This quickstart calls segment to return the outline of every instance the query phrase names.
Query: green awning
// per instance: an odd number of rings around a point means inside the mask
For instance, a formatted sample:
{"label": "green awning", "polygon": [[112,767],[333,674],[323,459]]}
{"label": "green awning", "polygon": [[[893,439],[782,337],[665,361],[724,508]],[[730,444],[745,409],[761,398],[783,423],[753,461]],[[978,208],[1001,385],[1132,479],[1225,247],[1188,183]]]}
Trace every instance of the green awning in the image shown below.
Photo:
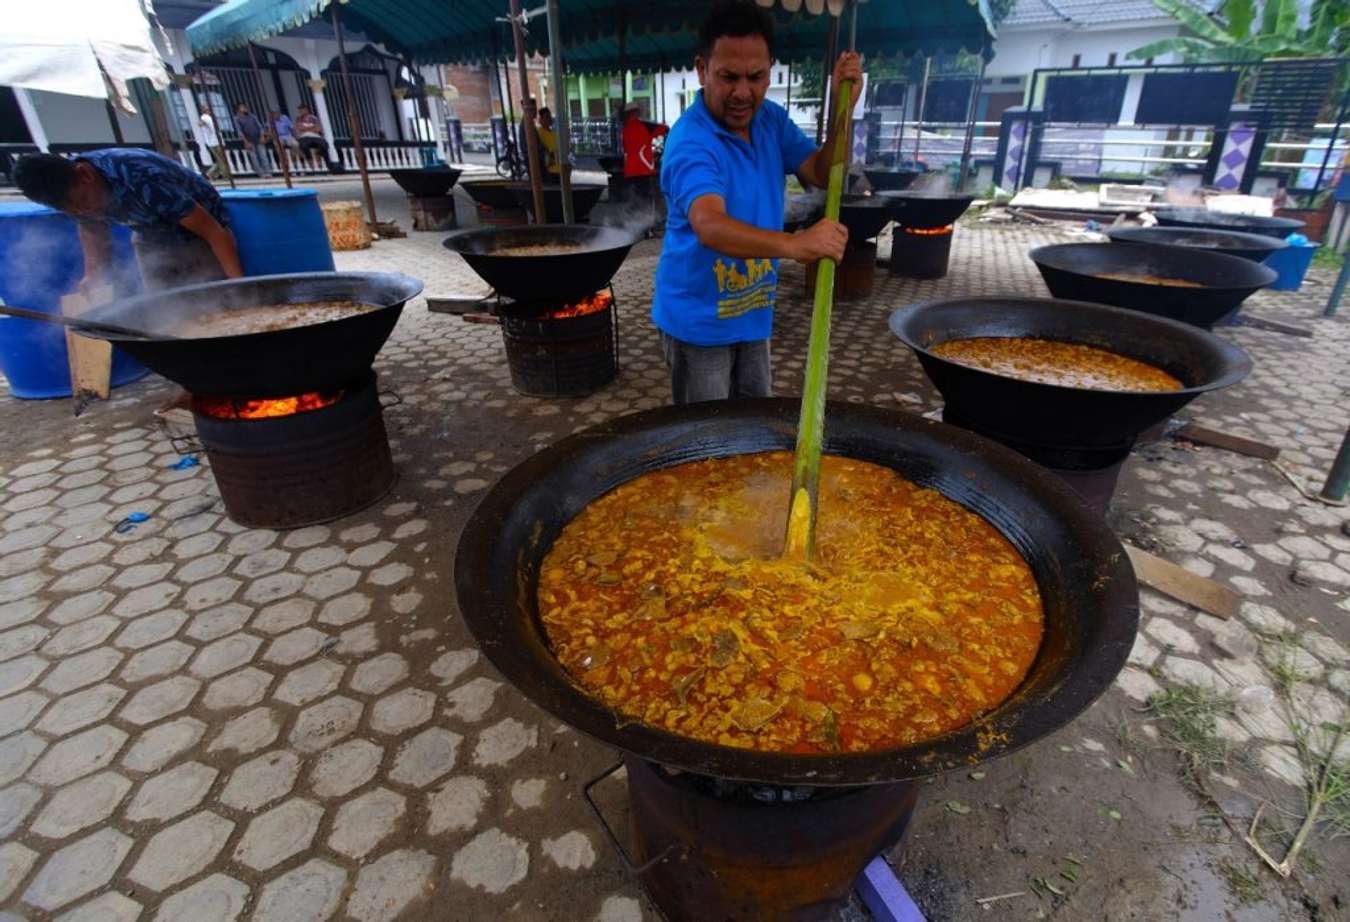
{"label": "green awning", "polygon": [[[696,49],[696,32],[707,6],[702,3],[653,3],[646,0],[559,0],[563,58],[568,72],[610,72],[691,66]],[[423,64],[465,64],[513,56],[511,34],[504,20],[508,0],[337,0],[343,24]],[[864,55],[881,56],[967,52],[992,56],[994,37],[986,0],[871,0],[860,5],[858,15],[858,48]],[[189,25],[187,34],[195,55],[204,56],[271,38],[326,14],[334,0],[231,0]],[[778,26],[774,56],[784,62],[819,58],[825,45],[829,15],[813,15],[805,9],[790,13],[775,3],[774,13]],[[534,16],[528,23],[526,45],[528,53],[548,54],[544,16]],[[523,0],[527,11],[542,5],[543,0]],[[619,34],[625,37],[621,55]]]}

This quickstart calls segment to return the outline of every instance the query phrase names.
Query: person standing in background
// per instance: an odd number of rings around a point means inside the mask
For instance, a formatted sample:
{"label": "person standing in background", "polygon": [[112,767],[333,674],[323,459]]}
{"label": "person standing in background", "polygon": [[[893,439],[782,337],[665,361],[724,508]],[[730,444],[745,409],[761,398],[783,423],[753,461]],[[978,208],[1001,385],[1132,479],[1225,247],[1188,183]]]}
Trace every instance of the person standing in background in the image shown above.
{"label": "person standing in background", "polygon": [[323,136],[321,120],[307,106],[301,105],[298,109],[298,116],[295,123],[295,132],[297,136],[300,156],[309,160],[314,170],[320,170],[327,164],[327,144]]}
{"label": "person standing in background", "polygon": [[625,107],[622,134],[622,142],[624,154],[624,183],[628,190],[629,200],[637,203],[650,210],[653,228],[660,222],[661,216],[658,159],[654,143],[656,139],[666,136],[670,130],[665,124],[647,122],[641,119],[640,104],[631,100]]}
{"label": "person standing in background", "polygon": [[545,154],[545,170],[552,176],[557,176],[560,172],[560,165],[558,149],[558,140],[551,111],[548,107],[543,107],[538,110],[536,134]]}
{"label": "person standing in background", "polygon": [[219,179],[224,177],[221,161],[224,153],[220,150],[220,140],[214,120],[209,111],[203,111],[199,114],[198,123],[199,133],[205,146],[210,165],[206,174],[209,179]]}
{"label": "person standing in background", "polygon": [[239,102],[234,118],[236,129],[242,139],[247,155],[256,175],[262,178],[270,178],[272,173],[270,159],[265,149],[266,132],[261,122],[251,113],[247,103]]}

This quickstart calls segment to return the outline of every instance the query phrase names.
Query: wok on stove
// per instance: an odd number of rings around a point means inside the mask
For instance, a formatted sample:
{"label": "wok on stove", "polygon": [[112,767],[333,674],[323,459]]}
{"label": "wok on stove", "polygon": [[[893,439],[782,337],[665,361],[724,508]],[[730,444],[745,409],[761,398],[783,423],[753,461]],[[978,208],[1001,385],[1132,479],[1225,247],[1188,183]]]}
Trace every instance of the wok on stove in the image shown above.
{"label": "wok on stove", "polygon": [[[1205,329],[1236,313],[1247,296],[1275,281],[1278,275],[1270,268],[1242,258],[1195,249],[1154,244],[1072,243],[1038,247],[1029,252],[1054,297],[1108,304],[1183,321]],[[1177,286],[1101,277],[1117,273],[1197,282],[1201,287]]]}
{"label": "wok on stove", "polygon": [[879,195],[848,194],[843,196],[840,213],[840,221],[849,229],[849,244],[855,245],[877,236],[892,220],[893,211],[888,202]]}
{"label": "wok on stove", "polygon": [[[584,225],[544,224],[513,227],[474,228],[453,233],[442,242],[445,248],[461,255],[473,270],[502,296],[520,302],[550,301],[565,302],[587,297],[607,285],[636,241],[633,234],[618,229]],[[533,254],[510,252],[515,248],[552,246],[567,249],[554,253]]]}
{"label": "wok on stove", "polygon": [[1182,227],[1114,227],[1106,229],[1106,234],[1112,242],[1125,243],[1149,243],[1197,249],[1243,258],[1256,262],[1261,262],[1272,253],[1289,246],[1287,241],[1272,236],[1261,234]]}
{"label": "wok on stove", "polygon": [[[1123,457],[1140,433],[1173,415],[1201,394],[1237,384],[1251,371],[1251,360],[1243,350],[1197,327],[1174,320],[1100,304],[1051,299],[989,296],[926,301],[896,310],[890,318],[890,330],[914,352],[953,416],[971,427],[1011,445],[1087,449],[1120,449]],[[1032,337],[1092,346],[1131,357],[1163,369],[1186,385],[1183,390],[1168,392],[1129,392],[1094,390],[1026,381],[978,369],[936,355],[929,350],[947,341],[975,337]]]}
{"label": "wok on stove", "polygon": [[463,171],[448,167],[432,167],[417,169],[396,169],[388,171],[391,178],[408,194],[418,197],[434,197],[448,195]]}
{"label": "wok on stove", "polygon": [[957,765],[962,767],[1019,749],[1064,726],[1086,708],[1111,684],[1131,650],[1137,623],[1137,586],[1123,549],[1108,527],[1065,485],[1013,451],[968,432],[902,412],[855,404],[828,405],[825,451],[889,466],[921,485],[932,487],[986,518],[1017,547],[1034,571],[1046,608],[1046,631],[1040,652],[1022,686],[984,720],[921,744],[860,755],[762,753],[715,745],[625,720],[578,689],[551,653],[538,618],[536,592],[541,561],[564,525],[590,502],[639,474],[689,461],[766,450],[793,450],[800,405],[790,398],[712,402],[679,408],[664,408],[620,417],[562,440],[515,467],[495,485],[464,527],[456,555],[455,580],[459,608],[481,649],[496,668],[526,696],[564,722],[603,743],[643,759],[707,775],[778,785],[859,785],[919,778]]}
{"label": "wok on stove", "polygon": [[[572,182],[573,207],[575,220],[579,222],[585,221],[608,187],[606,184],[590,184]],[[545,223],[558,224],[564,222],[561,185],[544,184],[543,188],[545,215]],[[533,213],[534,207],[532,187],[527,180],[512,186],[517,206]]]}
{"label": "wok on stove", "polygon": [[892,192],[878,192],[878,196],[890,202],[892,209],[892,217],[900,226],[918,229],[939,229],[951,225],[967,210],[974,199],[973,195],[950,195],[920,191],[907,190]]}
{"label": "wok on stove", "polygon": [[1304,222],[1295,219],[1235,214],[1196,207],[1173,207],[1158,209],[1153,212],[1160,225],[1167,227],[1184,227],[1258,234],[1283,239],[1304,226]]}
{"label": "wok on stove", "polygon": [[873,188],[878,191],[897,191],[907,189],[924,171],[911,169],[864,169],[864,175]]}
{"label": "wok on stove", "polygon": [[344,387],[367,371],[397,322],[404,304],[423,290],[422,281],[397,273],[309,273],[267,276],[212,282],[156,292],[98,307],[81,318],[172,335],[176,326],[223,311],[272,304],[346,300],[375,305],[376,309],[321,323],[238,335],[177,339],[145,339],[101,334],[153,370],[197,395],[261,398],[289,396]]}

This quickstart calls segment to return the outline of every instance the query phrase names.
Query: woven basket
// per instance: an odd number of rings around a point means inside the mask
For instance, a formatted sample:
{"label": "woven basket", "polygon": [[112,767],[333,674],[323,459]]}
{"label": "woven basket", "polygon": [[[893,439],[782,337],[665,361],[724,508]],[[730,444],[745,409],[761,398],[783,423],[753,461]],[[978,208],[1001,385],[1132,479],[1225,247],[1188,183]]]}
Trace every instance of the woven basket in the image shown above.
{"label": "woven basket", "polygon": [[331,248],[335,251],[347,251],[367,248],[371,246],[372,237],[363,214],[361,204],[355,201],[327,203],[321,206]]}

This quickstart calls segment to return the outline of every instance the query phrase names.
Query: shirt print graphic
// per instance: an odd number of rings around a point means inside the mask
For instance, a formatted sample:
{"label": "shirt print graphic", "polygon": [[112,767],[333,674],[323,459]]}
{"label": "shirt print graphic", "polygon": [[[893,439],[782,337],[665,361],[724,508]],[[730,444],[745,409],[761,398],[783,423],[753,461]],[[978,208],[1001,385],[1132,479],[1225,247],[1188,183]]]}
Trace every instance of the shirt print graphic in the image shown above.
{"label": "shirt print graphic", "polygon": [[716,277],[718,293],[717,308],[718,318],[724,320],[732,319],[753,310],[773,307],[777,278],[772,259],[765,258],[744,260],[728,258],[719,258],[714,261],[712,269]]}

